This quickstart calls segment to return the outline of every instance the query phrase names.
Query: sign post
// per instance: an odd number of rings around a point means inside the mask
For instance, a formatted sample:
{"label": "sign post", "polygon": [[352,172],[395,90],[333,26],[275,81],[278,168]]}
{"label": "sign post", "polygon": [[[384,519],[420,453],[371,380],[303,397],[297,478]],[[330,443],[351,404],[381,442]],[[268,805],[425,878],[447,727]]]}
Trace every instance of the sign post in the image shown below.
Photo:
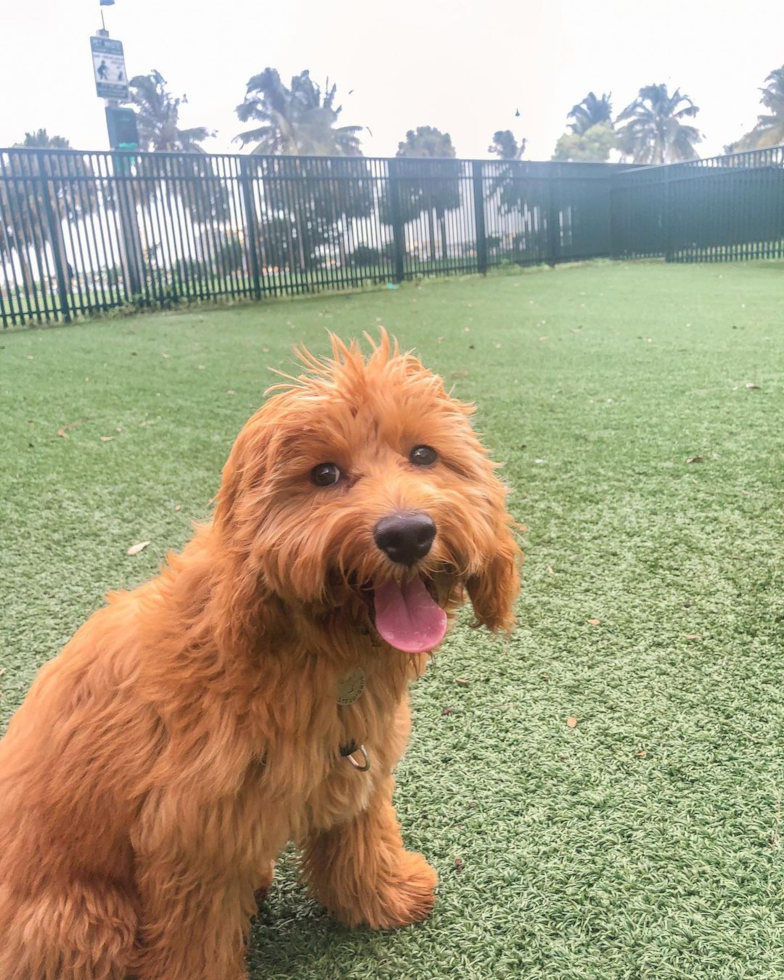
{"label": "sign post", "polygon": [[[138,148],[134,110],[120,108],[118,103],[129,101],[129,88],[122,42],[110,38],[105,26],[90,41],[97,96],[104,99],[111,148],[132,151]],[[127,151],[114,155],[114,197],[119,227],[119,246],[127,299],[140,295],[144,281],[143,268],[143,253],[133,185],[125,179],[131,172],[133,158]]]}

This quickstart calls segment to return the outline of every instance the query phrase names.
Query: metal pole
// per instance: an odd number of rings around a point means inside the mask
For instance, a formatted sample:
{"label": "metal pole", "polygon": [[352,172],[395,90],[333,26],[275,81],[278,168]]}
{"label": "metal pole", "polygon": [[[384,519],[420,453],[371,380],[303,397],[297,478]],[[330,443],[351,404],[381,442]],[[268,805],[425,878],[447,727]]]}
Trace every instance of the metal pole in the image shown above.
{"label": "metal pole", "polygon": [[560,233],[559,222],[560,213],[554,189],[556,179],[551,173],[548,177],[548,215],[547,219],[548,241],[548,258],[547,263],[551,266],[555,266],[558,256],[558,249]]}
{"label": "metal pole", "polygon": [[672,261],[672,225],[671,202],[670,180],[669,165],[663,166],[663,220],[664,242],[665,247],[664,251],[666,263]]}
{"label": "metal pole", "polygon": [[392,224],[395,265],[395,277],[398,282],[403,281],[405,273],[404,263],[405,249],[405,229],[401,213],[399,195],[399,181],[396,171],[396,162],[391,158],[388,162],[388,179]]}
{"label": "metal pole", "polygon": [[[136,209],[132,186],[126,180],[126,164],[129,168],[131,158],[114,153],[112,156],[119,231],[119,245],[121,262],[124,274],[126,299],[141,295],[143,278],[143,253]],[[115,108],[119,106],[119,100],[104,99],[104,108]],[[102,10],[102,28],[97,31],[97,36],[109,38],[109,32],[105,27]]]}
{"label": "metal pole", "polygon": [[486,274],[488,269],[488,263],[483,190],[483,166],[482,161],[472,161],[472,175],[474,206],[477,264],[479,273]]}

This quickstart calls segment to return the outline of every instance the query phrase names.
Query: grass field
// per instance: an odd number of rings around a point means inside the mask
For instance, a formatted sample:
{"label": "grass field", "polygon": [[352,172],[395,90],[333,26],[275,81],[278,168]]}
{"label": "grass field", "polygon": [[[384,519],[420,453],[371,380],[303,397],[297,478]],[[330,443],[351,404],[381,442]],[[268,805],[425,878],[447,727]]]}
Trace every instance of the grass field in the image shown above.
{"label": "grass field", "polygon": [[[525,580],[516,634],[504,643],[459,626],[414,691],[415,735],[399,771],[397,802],[408,846],[423,851],[440,872],[439,904],[429,923],[395,933],[348,932],[333,923],[298,887],[294,855],[287,855],[252,935],[251,978],[349,978],[771,978],[784,976],[784,648],[782,487],[784,483],[784,264],[688,265],[602,263],[502,276],[433,282],[380,291],[96,322],[0,335],[0,544],[3,574],[0,720],[7,721],[42,663],[60,648],[110,587],[132,585],[154,573],[167,550],[186,541],[191,519],[205,517],[232,439],[271,381],[265,366],[289,368],[294,340],[325,352],[325,329],[352,336],[384,324],[479,408],[477,424],[514,489],[510,508],[527,527]],[[127,547],[148,540],[147,550],[128,558]]]}

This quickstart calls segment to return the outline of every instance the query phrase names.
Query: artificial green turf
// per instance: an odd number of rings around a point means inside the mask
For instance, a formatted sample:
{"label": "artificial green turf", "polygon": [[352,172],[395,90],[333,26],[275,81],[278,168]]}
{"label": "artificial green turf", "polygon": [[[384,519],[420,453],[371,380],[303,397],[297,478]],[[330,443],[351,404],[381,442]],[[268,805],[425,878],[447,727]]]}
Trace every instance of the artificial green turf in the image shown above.
{"label": "artificial green turf", "polygon": [[[784,850],[780,842],[784,730],[781,450],[784,437],[784,265],[773,263],[690,266],[606,263],[504,276],[433,282],[385,291],[88,323],[0,336],[0,549],[4,595],[0,647],[3,721],[17,707],[36,670],[101,602],[106,588],[134,584],[155,572],[167,549],[185,542],[191,518],[205,518],[231,441],[270,381],[265,365],[287,368],[294,340],[325,352],[325,328],[350,336],[385,324],[479,408],[477,424],[513,486],[512,511],[529,528],[522,540],[528,556],[517,632],[507,644],[459,626],[414,691],[415,733],[399,772],[397,802],[408,846],[423,851],[440,872],[439,903],[427,924],[393,933],[347,932],[302,894],[288,855],[252,935],[251,977],[260,978],[612,977],[784,977]],[[129,544],[152,541],[140,556],[126,556]],[[60,426],[87,419],[60,438]]]}

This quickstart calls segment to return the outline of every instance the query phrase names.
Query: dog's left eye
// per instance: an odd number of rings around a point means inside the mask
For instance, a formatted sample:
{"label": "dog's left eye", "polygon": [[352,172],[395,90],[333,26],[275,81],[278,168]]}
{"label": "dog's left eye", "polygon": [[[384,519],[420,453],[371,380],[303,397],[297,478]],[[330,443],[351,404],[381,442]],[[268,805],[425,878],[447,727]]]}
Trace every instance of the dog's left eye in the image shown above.
{"label": "dog's left eye", "polygon": [[340,479],[341,473],[337,465],[333,463],[322,463],[314,467],[311,472],[311,480],[316,486],[324,487],[336,484]]}
{"label": "dog's left eye", "polygon": [[410,462],[414,465],[421,466],[431,465],[437,461],[438,456],[435,450],[431,446],[422,445],[414,448],[409,455]]}

